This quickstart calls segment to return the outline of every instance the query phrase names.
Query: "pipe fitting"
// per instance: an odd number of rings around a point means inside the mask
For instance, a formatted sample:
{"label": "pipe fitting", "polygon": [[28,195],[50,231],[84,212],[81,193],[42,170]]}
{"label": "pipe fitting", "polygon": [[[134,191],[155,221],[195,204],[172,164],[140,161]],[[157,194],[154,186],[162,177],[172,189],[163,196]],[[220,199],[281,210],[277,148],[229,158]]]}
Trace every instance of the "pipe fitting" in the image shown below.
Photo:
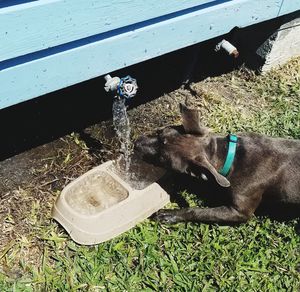
{"label": "pipe fitting", "polygon": [[233,58],[237,58],[239,55],[239,53],[236,47],[234,46],[228,41],[224,39],[221,42],[216,45],[215,50],[217,52],[221,50],[221,49],[225,50],[228,54],[229,55],[235,57]]}
{"label": "pipe fitting", "polygon": [[119,83],[120,83],[120,78],[118,77],[111,77],[108,73],[104,78],[106,82],[104,88],[106,92],[113,91],[111,92],[116,91],[117,91]]}

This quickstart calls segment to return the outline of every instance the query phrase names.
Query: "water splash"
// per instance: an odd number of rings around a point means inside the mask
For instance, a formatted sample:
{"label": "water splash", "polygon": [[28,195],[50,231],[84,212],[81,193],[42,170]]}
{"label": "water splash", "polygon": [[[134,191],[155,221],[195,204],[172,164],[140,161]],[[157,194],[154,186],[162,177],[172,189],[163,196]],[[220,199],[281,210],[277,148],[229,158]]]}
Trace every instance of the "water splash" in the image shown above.
{"label": "water splash", "polygon": [[147,187],[156,181],[163,177],[166,172],[165,170],[157,166],[151,165],[144,161],[137,155],[133,154],[131,157],[130,168],[129,166],[129,171],[125,172],[114,165],[109,169],[116,174],[124,181],[128,184],[134,189],[141,190]]}

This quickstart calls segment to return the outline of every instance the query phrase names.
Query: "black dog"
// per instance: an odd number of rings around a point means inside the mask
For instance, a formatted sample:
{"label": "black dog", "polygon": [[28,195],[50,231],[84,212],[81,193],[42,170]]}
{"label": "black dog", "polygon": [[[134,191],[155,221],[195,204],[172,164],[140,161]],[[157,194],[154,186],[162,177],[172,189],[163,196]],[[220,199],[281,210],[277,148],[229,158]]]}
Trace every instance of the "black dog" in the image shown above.
{"label": "black dog", "polygon": [[176,210],[160,210],[156,215],[156,219],[169,223],[174,223],[182,221],[212,222],[221,223],[239,223],[247,221],[262,202],[267,201],[272,203],[276,202],[290,205],[295,207],[298,215],[300,215],[300,140],[294,140],[268,137],[263,135],[245,133],[237,135],[237,140],[230,143],[236,143],[236,151],[233,162],[226,176],[218,172],[224,167],[224,163],[228,156],[229,143],[228,138],[210,133],[208,129],[201,125],[199,111],[190,109],[181,104],[180,108],[183,121],[183,133],[174,128],[166,128],[152,136],[140,137],[136,143],[136,149],[142,154],[144,158],[165,168],[188,174],[201,180],[206,180],[220,186],[222,190],[228,194],[230,199],[228,204],[212,208],[188,208]]}

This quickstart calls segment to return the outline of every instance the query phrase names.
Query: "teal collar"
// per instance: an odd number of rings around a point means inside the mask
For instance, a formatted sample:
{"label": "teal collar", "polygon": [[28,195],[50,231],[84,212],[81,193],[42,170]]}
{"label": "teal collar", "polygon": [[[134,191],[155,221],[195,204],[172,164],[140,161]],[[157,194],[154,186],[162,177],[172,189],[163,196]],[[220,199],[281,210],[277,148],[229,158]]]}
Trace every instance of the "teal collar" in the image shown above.
{"label": "teal collar", "polygon": [[237,144],[238,139],[236,135],[229,134],[227,137],[228,142],[227,151],[227,156],[224,164],[222,169],[218,172],[222,175],[225,176],[227,176],[232,166],[235,156],[236,152]]}

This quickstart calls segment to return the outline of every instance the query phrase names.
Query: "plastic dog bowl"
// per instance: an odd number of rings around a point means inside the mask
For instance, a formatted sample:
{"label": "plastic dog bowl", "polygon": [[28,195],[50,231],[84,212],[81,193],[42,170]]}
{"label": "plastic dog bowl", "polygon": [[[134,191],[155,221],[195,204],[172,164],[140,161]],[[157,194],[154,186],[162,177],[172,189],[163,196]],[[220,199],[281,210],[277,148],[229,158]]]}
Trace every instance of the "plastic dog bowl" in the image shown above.
{"label": "plastic dog bowl", "polygon": [[[140,184],[136,184],[131,185],[122,178],[114,170],[112,161],[109,161],[87,172],[66,186],[61,193],[54,205],[52,212],[53,218],[59,222],[65,229],[73,240],[80,244],[90,245],[100,243],[111,239],[128,230],[154,213],[166,205],[169,201],[169,195],[156,182],[152,183],[144,188],[139,189]],[[162,177],[162,172],[157,175]]]}

